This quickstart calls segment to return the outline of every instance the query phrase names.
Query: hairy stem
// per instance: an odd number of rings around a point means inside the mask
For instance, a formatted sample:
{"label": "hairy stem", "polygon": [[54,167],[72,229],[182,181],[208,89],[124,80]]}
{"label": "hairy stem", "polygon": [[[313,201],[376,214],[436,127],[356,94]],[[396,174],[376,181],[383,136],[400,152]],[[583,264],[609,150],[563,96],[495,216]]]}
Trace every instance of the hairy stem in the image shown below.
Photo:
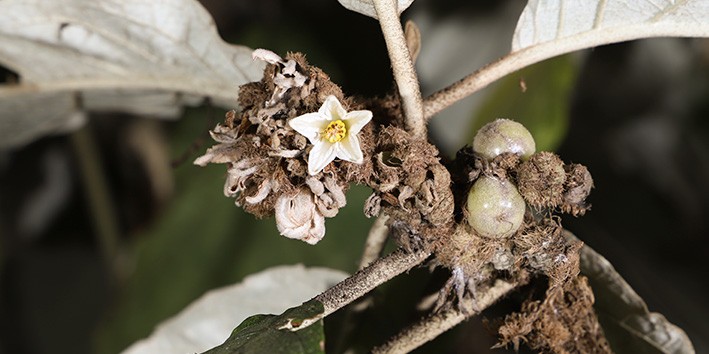
{"label": "hairy stem", "polygon": [[[426,260],[431,252],[421,250],[410,253],[400,248],[388,255],[377,260],[368,266],[320,294],[313,299],[322,303],[324,307],[324,312],[311,323],[317,322],[318,319],[323,318],[329,315],[366,294],[373,289],[400,274],[407,271]],[[304,325],[294,330],[300,330],[308,326]]]}
{"label": "hairy stem", "polygon": [[419,84],[400,20],[398,13],[396,0],[373,0],[374,5],[386,44],[393,70],[394,78],[397,84],[406,121],[406,129],[416,137],[422,138],[426,136],[426,124],[423,113],[423,106]]}
{"label": "hairy stem", "polygon": [[453,104],[482,89],[501,78],[522,68],[537,62],[543,60],[533,56],[525,55],[527,51],[523,51],[512,53],[496,61],[481,68],[451,85],[443,89],[432,94],[424,100],[424,116],[427,121],[433,116]]}
{"label": "hairy stem", "polygon": [[[385,344],[372,350],[372,353],[383,354],[407,353],[426,343],[459,324],[468,318],[479,313],[483,310],[514,289],[518,285],[498,279],[492,287],[483,292],[478,293],[477,299],[466,298],[464,303],[457,308],[447,310],[427,316],[411,326],[407,328],[392,338]],[[464,308],[468,314],[467,314],[458,308]]]}
{"label": "hairy stem", "polygon": [[386,222],[389,218],[388,216],[382,214],[374,222],[368,234],[361,260],[360,261],[359,269],[363,269],[374,261],[379,258],[387,240],[389,228],[386,226]]}

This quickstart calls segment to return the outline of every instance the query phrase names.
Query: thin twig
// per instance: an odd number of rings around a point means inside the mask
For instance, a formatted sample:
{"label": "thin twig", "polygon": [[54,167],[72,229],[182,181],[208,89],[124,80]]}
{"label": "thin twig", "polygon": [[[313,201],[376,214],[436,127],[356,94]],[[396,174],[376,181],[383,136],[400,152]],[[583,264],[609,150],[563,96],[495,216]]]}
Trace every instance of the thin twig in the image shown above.
{"label": "thin twig", "polygon": [[496,61],[481,68],[451,85],[443,89],[432,94],[424,100],[424,116],[427,121],[433,116],[448,107],[466,97],[482,89],[501,78],[522,68],[547,58],[542,58],[529,55],[528,50],[523,50],[518,52],[512,53]]}
{"label": "thin twig", "polygon": [[[492,287],[483,292],[479,292],[476,299],[466,298],[465,303],[460,305],[467,310],[468,315],[459,309],[455,308],[436,313],[424,318],[410,327],[408,327],[391,339],[385,344],[372,350],[372,353],[381,354],[390,354],[407,353],[417,348],[464,321],[468,318],[479,313],[483,310],[514,289],[518,285],[498,279]],[[476,304],[478,310],[472,310]]]}
{"label": "thin twig", "polygon": [[374,0],[373,2],[387,47],[393,71],[394,78],[397,84],[406,120],[406,129],[416,137],[422,138],[426,136],[426,124],[423,114],[423,106],[419,84],[412,60],[406,41],[398,13],[396,0]]}
{"label": "thin twig", "polygon": [[463,78],[457,82],[431,95],[424,100],[424,114],[425,120],[429,120],[432,116],[467,96],[480,90],[496,80],[530,65],[559,55],[579,50],[607,44],[643,38],[658,37],[686,37],[695,36],[700,37],[705,36],[697,26],[697,33],[689,33],[685,26],[674,26],[630,26],[624,29],[612,31],[608,30],[602,31],[592,30],[532,45],[515,51]]}
{"label": "thin twig", "polygon": [[[382,213],[375,221],[370,229],[365,245],[360,264],[358,269],[361,270],[380,258],[388,237],[388,228],[385,224],[389,217]],[[355,328],[354,321],[355,314],[363,312],[374,303],[372,294],[368,294],[363,296],[352,306],[344,310],[342,326],[336,336],[331,336],[328,340],[334,352],[345,352],[345,342]]]}
{"label": "thin twig", "polygon": [[380,257],[388,236],[388,228],[385,223],[388,219],[387,215],[382,214],[376,219],[371,228],[368,235],[360,262],[359,269],[363,269]]}
{"label": "thin twig", "polygon": [[100,158],[97,145],[88,127],[83,127],[69,136],[76,156],[85,194],[102,257],[109,272],[112,281],[120,281],[123,273],[119,265],[120,239],[120,229],[114,204]]}
{"label": "thin twig", "polygon": [[[324,307],[324,312],[311,323],[317,322],[317,320],[327,316],[366,294],[373,289],[400,274],[407,271],[426,260],[431,252],[421,250],[412,252],[408,252],[400,248],[388,255],[377,260],[368,266],[320,294],[313,299],[322,303]],[[308,326],[304,325],[293,330],[300,330]]]}

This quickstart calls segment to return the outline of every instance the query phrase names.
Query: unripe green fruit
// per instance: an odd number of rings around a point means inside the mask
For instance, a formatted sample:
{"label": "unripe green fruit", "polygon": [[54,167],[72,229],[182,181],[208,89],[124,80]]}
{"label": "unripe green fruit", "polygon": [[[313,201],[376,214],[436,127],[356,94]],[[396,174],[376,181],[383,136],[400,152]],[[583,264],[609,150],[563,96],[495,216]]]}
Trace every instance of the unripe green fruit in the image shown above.
{"label": "unripe green fruit", "polygon": [[469,192],[467,202],[468,222],[475,232],[481,236],[491,238],[504,238],[512,236],[520,227],[524,218],[526,204],[515,186],[509,181],[487,176],[481,176],[473,185]]}
{"label": "unripe green fruit", "polygon": [[519,155],[524,159],[530,157],[536,150],[535,142],[530,132],[521,123],[506,119],[498,119],[483,126],[477,133],[473,141],[473,149],[476,153],[489,160],[490,160],[503,153],[513,153]]}

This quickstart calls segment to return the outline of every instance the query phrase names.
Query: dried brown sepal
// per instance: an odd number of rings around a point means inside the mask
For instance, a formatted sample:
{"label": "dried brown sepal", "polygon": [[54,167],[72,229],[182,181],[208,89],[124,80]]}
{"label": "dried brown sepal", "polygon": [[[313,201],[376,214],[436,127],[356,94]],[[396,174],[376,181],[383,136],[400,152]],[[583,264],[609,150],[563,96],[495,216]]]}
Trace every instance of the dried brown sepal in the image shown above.
{"label": "dried brown sepal", "polygon": [[580,164],[570,164],[565,166],[565,170],[567,175],[566,181],[564,187],[563,200],[560,208],[563,212],[571,214],[575,216],[582,215],[591,207],[585,202],[593,186],[593,180],[591,174],[585,166]]}
{"label": "dried brown sepal", "polygon": [[517,170],[518,187],[521,194],[526,201],[532,206],[539,209],[544,208],[556,208],[562,201],[564,190],[564,184],[566,180],[566,174],[563,161],[555,154],[551,152],[540,152],[532,155],[528,160],[521,163]]}
{"label": "dried brown sepal", "polygon": [[[235,198],[235,202],[246,211],[260,218],[273,215],[277,201],[295,197],[296,193],[311,192],[318,215],[332,218],[345,203],[345,193],[348,187],[348,178],[363,180],[368,178],[371,170],[371,162],[360,165],[337,162],[330,164],[323,172],[313,177],[307,174],[307,154],[309,147],[307,139],[288,126],[288,120],[303,114],[317,111],[328,96],[333,95],[346,105],[355,105],[351,99],[346,99],[341,90],[322,70],[309,65],[302,54],[290,53],[282,60],[267,64],[262,80],[241,86],[239,94],[240,112],[231,111],[227,113],[224,124],[216,126],[211,135],[219,144],[209,149],[196,163],[202,165],[209,163],[228,163],[228,173],[224,190],[226,195]],[[371,161],[371,153],[374,146],[372,127],[365,127],[360,135],[366,161]]]}
{"label": "dried brown sepal", "polygon": [[[508,276],[517,277],[521,273],[547,276],[553,286],[559,286],[579,274],[579,251],[583,244],[582,242],[570,242],[563,237],[561,224],[558,217],[549,216],[537,220],[529,213],[522,227],[512,237],[504,239],[494,239],[478,236],[470,226],[458,224],[450,237],[442,238],[435,244],[436,264],[453,270],[458,269],[462,270],[463,278],[451,288],[460,288],[472,281],[474,286],[483,286],[496,271],[504,271]],[[442,297],[449,298],[449,294],[440,293]]]}
{"label": "dried brown sepal", "polygon": [[405,248],[427,247],[439,237],[447,235],[453,221],[454,206],[450,175],[445,167],[440,163],[437,149],[425,140],[416,139],[402,129],[394,126],[381,127],[378,132],[372,173],[367,184],[374,189],[374,195],[368,199],[365,207],[369,216],[374,215],[374,211],[380,211],[390,216],[389,226],[395,239]]}
{"label": "dried brown sepal", "polygon": [[550,286],[543,301],[535,301],[529,300],[524,303],[520,312],[506,316],[504,324],[498,330],[502,340],[495,347],[506,347],[510,345],[517,351],[523,341],[531,348],[542,352],[561,353],[612,353],[599,324],[593,308],[594,296],[586,278],[582,276],[577,276],[570,279],[561,286]]}
{"label": "dried brown sepal", "polygon": [[492,262],[495,257],[512,249],[512,243],[510,239],[494,239],[482,237],[477,235],[466,225],[457,225],[451,236],[436,244],[436,262],[449,268],[460,268],[466,277],[479,277],[484,267],[492,266]]}

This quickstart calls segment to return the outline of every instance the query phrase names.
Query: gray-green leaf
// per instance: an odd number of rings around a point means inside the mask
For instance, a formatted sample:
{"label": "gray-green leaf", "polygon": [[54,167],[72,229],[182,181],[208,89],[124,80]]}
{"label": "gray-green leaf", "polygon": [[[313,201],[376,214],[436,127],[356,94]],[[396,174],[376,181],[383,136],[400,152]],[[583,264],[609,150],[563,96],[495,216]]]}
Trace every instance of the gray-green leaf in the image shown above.
{"label": "gray-green leaf", "polygon": [[512,43],[512,52],[535,46],[554,46],[560,54],[584,48],[641,38],[656,37],[709,37],[709,2],[703,0],[666,1],[630,0],[530,0],[520,17]]}
{"label": "gray-green leaf", "polygon": [[228,44],[220,38],[210,14],[195,0],[169,0],[156,2],[148,0],[0,0],[0,63],[19,74],[20,82],[0,85],[0,148],[25,143],[43,134],[73,129],[82,123],[84,111],[120,111],[161,116],[177,116],[183,105],[198,103],[208,96],[214,102],[225,107],[234,107],[237,86],[261,78],[263,63],[252,61],[250,48]]}
{"label": "gray-green leaf", "polygon": [[[372,0],[337,0],[340,4],[349,10],[360,13],[373,18],[378,18],[374,5]],[[398,7],[398,13],[400,14],[410,6],[413,2],[413,0],[396,0]]]}

